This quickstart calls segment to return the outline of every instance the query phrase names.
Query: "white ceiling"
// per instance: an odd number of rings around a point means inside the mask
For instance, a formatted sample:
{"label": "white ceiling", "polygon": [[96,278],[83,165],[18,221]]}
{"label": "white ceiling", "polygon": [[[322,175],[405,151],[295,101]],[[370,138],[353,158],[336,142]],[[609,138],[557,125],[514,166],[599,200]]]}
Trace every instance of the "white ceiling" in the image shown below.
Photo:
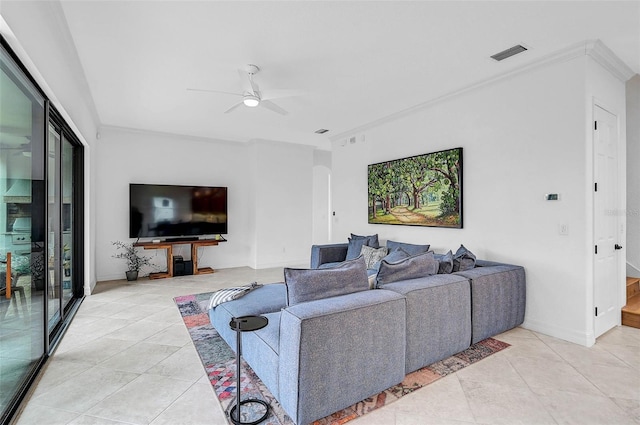
{"label": "white ceiling", "polygon": [[[329,2],[321,1],[60,1],[102,125],[236,141],[266,139],[307,144],[329,149],[329,138],[347,134],[351,130],[471,84],[508,71],[585,40],[599,39],[636,73],[640,73],[640,1],[617,2],[607,1],[526,2],[514,1],[384,1],[380,2],[352,1]],[[290,112],[285,117],[263,108],[240,107],[230,114],[223,113],[240,99],[230,95],[187,91],[190,87],[235,92],[243,90],[236,70],[252,63],[262,68],[256,79],[262,89],[300,89],[308,94],[274,101]],[[531,50],[501,62],[495,62],[488,56],[517,44],[524,44]],[[331,130],[324,135],[313,134],[319,127]]]}

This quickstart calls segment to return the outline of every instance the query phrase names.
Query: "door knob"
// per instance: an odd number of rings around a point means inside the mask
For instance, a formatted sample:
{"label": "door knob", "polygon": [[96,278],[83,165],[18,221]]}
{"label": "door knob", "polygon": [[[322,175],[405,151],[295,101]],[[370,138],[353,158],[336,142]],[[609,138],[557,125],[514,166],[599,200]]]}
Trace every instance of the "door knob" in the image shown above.
{"label": "door knob", "polygon": [[622,248],[622,246],[618,244],[615,244],[614,248],[617,250],[623,249]]}

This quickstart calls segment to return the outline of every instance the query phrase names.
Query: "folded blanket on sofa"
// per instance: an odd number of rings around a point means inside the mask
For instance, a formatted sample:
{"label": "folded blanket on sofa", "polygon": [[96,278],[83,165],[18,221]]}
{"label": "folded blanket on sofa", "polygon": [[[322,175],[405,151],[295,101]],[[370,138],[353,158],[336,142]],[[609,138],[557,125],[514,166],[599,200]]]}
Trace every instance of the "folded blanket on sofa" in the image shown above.
{"label": "folded blanket on sofa", "polygon": [[257,281],[249,284],[237,287],[225,288],[214,292],[211,296],[209,303],[209,309],[213,308],[217,306],[222,303],[240,298],[255,289],[262,286],[262,284],[257,284]]}

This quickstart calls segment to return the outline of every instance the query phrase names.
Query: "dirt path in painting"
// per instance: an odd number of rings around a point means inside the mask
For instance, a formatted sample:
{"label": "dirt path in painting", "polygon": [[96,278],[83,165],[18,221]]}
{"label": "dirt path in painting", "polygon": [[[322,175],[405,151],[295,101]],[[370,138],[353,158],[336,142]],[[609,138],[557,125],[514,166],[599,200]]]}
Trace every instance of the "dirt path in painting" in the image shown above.
{"label": "dirt path in painting", "polygon": [[421,214],[415,213],[407,209],[407,207],[402,206],[396,207],[391,210],[391,214],[397,218],[397,219],[403,223],[422,223],[427,221],[427,217]]}

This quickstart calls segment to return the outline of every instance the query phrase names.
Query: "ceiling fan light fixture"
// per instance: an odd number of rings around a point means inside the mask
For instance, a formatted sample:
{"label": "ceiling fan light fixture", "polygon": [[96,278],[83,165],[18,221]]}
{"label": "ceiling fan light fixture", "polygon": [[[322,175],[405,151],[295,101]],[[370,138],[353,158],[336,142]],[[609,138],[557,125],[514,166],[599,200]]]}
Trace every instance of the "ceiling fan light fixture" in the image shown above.
{"label": "ceiling fan light fixture", "polygon": [[248,107],[255,107],[259,105],[260,101],[260,100],[257,96],[249,94],[248,94],[244,96],[243,101],[244,105]]}

